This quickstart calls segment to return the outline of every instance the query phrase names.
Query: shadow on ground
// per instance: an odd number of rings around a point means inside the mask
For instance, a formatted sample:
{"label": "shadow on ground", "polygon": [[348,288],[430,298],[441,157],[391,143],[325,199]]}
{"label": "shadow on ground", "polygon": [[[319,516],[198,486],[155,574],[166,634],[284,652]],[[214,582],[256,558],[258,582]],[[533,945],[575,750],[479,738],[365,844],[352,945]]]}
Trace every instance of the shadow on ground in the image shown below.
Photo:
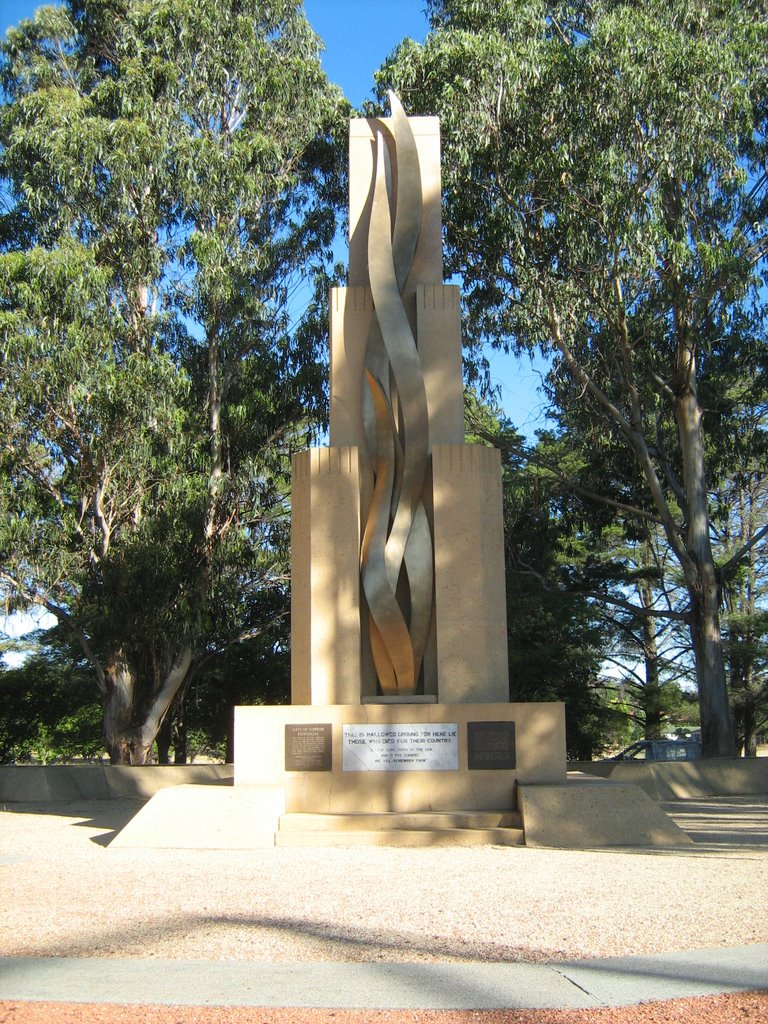
{"label": "shadow on ground", "polygon": [[746,849],[768,849],[768,795],[709,798],[705,800],[682,800],[662,803],[661,807],[693,840],[699,846],[724,851],[742,851]]}
{"label": "shadow on ground", "polygon": [[72,826],[105,829],[103,834],[90,837],[90,841],[102,846],[107,846],[148,801],[142,798],[114,798],[112,799],[44,802],[32,802],[6,803],[0,807],[3,812],[30,815],[50,815],[76,819],[71,822]]}

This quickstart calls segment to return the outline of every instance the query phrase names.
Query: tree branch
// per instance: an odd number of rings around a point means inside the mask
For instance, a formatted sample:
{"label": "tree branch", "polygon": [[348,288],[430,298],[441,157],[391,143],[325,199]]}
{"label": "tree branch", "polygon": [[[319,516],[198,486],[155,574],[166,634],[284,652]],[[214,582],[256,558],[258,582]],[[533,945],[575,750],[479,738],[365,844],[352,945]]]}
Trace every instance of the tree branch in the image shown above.
{"label": "tree branch", "polygon": [[676,524],[664,495],[662,486],[652,462],[646,441],[640,430],[634,427],[580,364],[562,335],[559,320],[552,296],[548,295],[550,330],[553,341],[561,353],[572,376],[582,384],[610,416],[625,436],[640,465],[660,517],[660,521],[669,542],[686,574],[696,571],[691,559],[682,541]]}
{"label": "tree branch", "polygon": [[718,575],[722,578],[727,576],[749,552],[752,548],[762,540],[768,533],[768,522],[748,541],[741,546],[727,561],[717,567]]}
{"label": "tree branch", "polygon": [[160,689],[153,699],[151,707],[139,732],[141,741],[145,747],[149,747],[154,740],[173,699],[183,682],[192,662],[192,650],[189,644],[183,646],[176,659],[166,676]]}
{"label": "tree branch", "polygon": [[675,621],[689,622],[689,613],[677,611],[670,609],[647,608],[643,606],[638,606],[627,600],[597,591],[589,591],[579,590],[577,591],[565,591],[565,593],[572,593],[576,596],[585,597],[622,608],[638,618],[662,618]]}
{"label": "tree branch", "polygon": [[519,563],[523,568],[512,568],[517,573],[534,577],[541,585],[543,590],[550,593],[557,593],[564,597],[577,598],[585,598],[619,607],[640,618],[660,618],[685,622],[689,622],[689,613],[670,610],[650,609],[636,605],[629,601],[603,592],[579,589],[567,590],[557,587],[550,586],[544,576],[523,563]]}
{"label": "tree branch", "polygon": [[98,689],[103,696],[107,694],[107,682],[103,667],[93,651],[84,631],[68,613],[48,599],[36,594],[33,598],[33,602],[44,608],[52,614],[69,629],[72,634],[76,637],[85,656],[93,668],[96,675]]}

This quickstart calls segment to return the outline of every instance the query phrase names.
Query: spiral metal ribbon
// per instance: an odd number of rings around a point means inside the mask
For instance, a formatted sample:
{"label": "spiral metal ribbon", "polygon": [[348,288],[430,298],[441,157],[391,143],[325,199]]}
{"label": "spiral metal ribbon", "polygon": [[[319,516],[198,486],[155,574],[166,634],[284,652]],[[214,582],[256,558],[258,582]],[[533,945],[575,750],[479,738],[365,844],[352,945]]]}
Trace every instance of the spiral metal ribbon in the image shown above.
{"label": "spiral metal ribbon", "polygon": [[418,348],[401,297],[411,269],[421,228],[423,201],[418,153],[411,126],[396,96],[390,92],[391,122],[396,154],[396,193],[393,197],[392,174],[386,142],[380,130],[376,131],[376,159],[368,243],[368,265],[375,317],[367,343],[365,377],[368,401],[364,401],[366,436],[374,474],[374,492],[366,520],[361,549],[361,578],[370,614],[370,641],[379,683],[384,694],[404,696],[415,694],[432,617],[433,566],[432,537],[422,498],[429,456],[427,400]]}

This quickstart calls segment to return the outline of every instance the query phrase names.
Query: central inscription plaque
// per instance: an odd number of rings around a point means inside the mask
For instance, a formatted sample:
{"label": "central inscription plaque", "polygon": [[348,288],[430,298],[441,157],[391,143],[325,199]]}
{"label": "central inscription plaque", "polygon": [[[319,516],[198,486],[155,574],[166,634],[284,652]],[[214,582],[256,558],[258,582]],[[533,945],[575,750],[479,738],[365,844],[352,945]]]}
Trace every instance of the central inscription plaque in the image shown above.
{"label": "central inscription plaque", "polygon": [[343,726],[343,771],[447,771],[458,770],[458,724],[432,723],[415,723],[411,724],[356,724]]}

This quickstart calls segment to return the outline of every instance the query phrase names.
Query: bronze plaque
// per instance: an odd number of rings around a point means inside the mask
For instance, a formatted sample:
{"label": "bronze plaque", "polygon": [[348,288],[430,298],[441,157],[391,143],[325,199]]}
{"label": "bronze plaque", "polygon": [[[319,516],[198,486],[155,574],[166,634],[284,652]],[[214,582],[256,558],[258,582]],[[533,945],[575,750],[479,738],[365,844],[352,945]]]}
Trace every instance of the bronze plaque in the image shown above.
{"label": "bronze plaque", "polygon": [[332,724],[328,723],[288,724],[285,724],[285,770],[295,772],[320,771],[332,771]]}
{"label": "bronze plaque", "polygon": [[515,731],[515,723],[508,721],[467,722],[468,754],[468,769],[473,770],[507,770],[516,768]]}

